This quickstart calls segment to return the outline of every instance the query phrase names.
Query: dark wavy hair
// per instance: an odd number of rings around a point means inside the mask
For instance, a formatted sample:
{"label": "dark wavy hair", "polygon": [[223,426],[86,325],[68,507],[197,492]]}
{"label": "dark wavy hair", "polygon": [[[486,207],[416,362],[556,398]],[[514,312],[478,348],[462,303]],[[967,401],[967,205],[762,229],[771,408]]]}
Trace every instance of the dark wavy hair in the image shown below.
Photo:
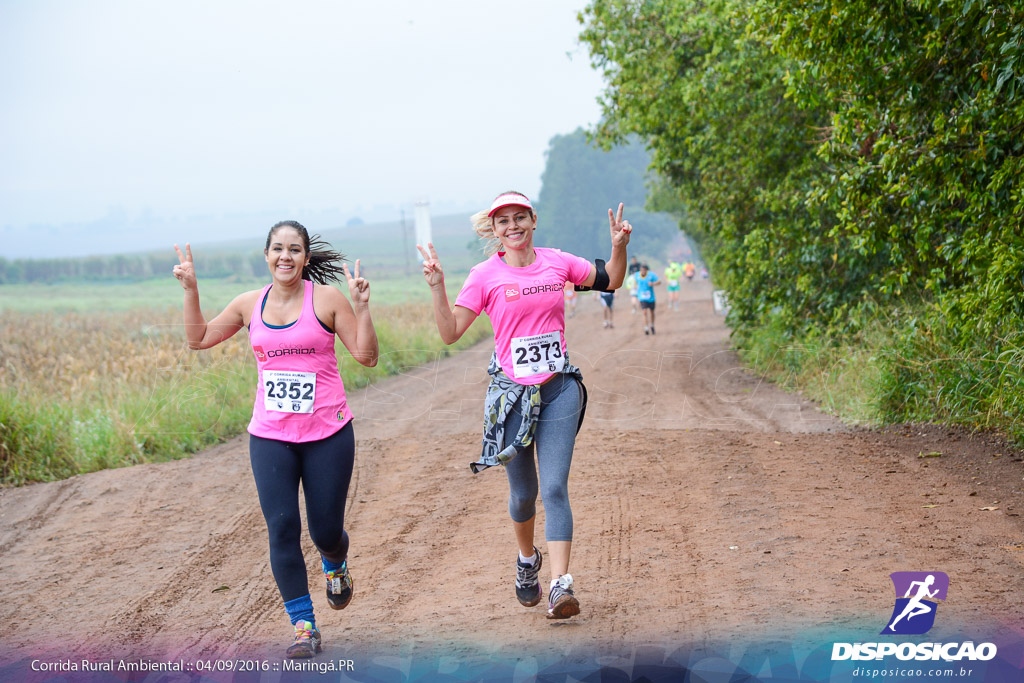
{"label": "dark wavy hair", "polygon": [[311,239],[305,227],[296,221],[286,220],[277,223],[271,227],[267,237],[265,251],[268,250],[273,236],[277,230],[283,227],[289,227],[295,229],[301,237],[305,251],[309,256],[309,262],[303,269],[301,278],[321,284],[327,284],[331,282],[341,282],[344,274],[341,264],[348,260],[345,255],[332,249],[330,244],[322,240],[319,235],[314,235]]}

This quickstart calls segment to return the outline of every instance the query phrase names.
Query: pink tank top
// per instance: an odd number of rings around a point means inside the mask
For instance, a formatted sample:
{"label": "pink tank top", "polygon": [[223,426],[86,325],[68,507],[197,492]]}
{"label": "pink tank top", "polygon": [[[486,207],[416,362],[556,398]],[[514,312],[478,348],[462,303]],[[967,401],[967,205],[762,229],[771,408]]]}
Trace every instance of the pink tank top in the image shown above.
{"label": "pink tank top", "polygon": [[313,306],[313,283],[306,280],[303,305],[298,321],[283,327],[270,327],[262,321],[262,310],[271,285],[263,289],[255,305],[249,327],[250,341],[257,361],[258,383],[252,418],[247,431],[256,436],[290,442],[305,442],[323,439],[337,432],[352,419],[335,355],[335,335],[327,330],[316,317]]}

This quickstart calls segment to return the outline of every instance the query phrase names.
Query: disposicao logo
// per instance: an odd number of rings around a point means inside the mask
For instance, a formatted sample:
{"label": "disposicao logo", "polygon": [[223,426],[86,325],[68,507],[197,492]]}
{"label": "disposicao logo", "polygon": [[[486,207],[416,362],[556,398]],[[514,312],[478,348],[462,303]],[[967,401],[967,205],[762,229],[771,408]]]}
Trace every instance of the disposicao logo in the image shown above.
{"label": "disposicao logo", "polygon": [[515,301],[520,298],[520,292],[518,286],[514,284],[505,284],[503,286],[505,297],[506,302]]}
{"label": "disposicao logo", "polygon": [[[890,575],[896,594],[894,609],[881,635],[920,635],[929,631],[934,624],[939,600],[945,601],[949,586],[949,576],[941,571],[925,572],[895,572]],[[997,655],[996,645],[988,642],[977,645],[972,641],[942,643],[928,642],[903,642],[833,643],[832,661],[849,660],[881,660],[894,655],[898,660],[937,661],[989,661]]]}
{"label": "disposicao logo", "polygon": [[934,624],[939,600],[944,601],[947,596],[949,585],[949,576],[943,572],[934,571],[930,572],[895,572],[890,574],[896,593],[895,607],[887,625],[879,634],[919,635],[928,632]]}

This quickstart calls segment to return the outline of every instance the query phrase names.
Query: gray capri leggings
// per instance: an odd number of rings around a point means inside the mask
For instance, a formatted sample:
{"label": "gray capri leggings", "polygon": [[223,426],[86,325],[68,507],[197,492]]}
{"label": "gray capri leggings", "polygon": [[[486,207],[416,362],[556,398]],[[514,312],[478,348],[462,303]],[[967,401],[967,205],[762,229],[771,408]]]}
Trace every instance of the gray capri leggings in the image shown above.
{"label": "gray capri leggings", "polygon": [[[509,513],[514,522],[521,523],[529,520],[536,514],[536,501],[539,490],[543,500],[545,512],[545,533],[547,541],[572,541],[573,521],[568,495],[568,478],[583,399],[579,383],[572,375],[559,374],[541,387],[541,409],[532,444],[524,451],[515,456],[505,467],[509,483]],[[504,432],[504,448],[511,444],[517,433],[522,418],[517,405],[507,417]]]}

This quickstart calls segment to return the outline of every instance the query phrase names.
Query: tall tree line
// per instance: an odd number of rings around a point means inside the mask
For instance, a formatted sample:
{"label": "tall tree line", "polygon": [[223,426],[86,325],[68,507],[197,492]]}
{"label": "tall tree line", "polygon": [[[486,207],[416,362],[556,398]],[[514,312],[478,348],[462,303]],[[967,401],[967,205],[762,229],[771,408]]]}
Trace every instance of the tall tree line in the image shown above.
{"label": "tall tree line", "polygon": [[[78,281],[140,281],[168,274],[178,262],[175,254],[157,253],[83,257],[79,258],[5,259],[0,257],[0,284],[73,282]],[[203,256],[204,275],[211,277],[226,277],[239,274],[260,277],[266,274],[264,255],[260,252],[245,254],[239,252],[215,251]]]}
{"label": "tall tree line", "polygon": [[1005,426],[1024,443],[1024,94],[1024,4],[1014,0],[703,0],[595,0],[580,14],[581,38],[608,84],[602,98],[603,120],[592,133],[607,147],[639,134],[652,152],[652,165],[662,180],[656,202],[685,204],[694,219],[693,232],[721,285],[729,289],[734,340],[741,346],[781,332],[787,339],[863,345],[878,332],[887,339],[876,361],[883,365],[881,402],[888,419],[947,419],[977,426]]}
{"label": "tall tree line", "polygon": [[585,131],[579,129],[569,135],[557,135],[550,141],[537,204],[538,219],[537,244],[569,250],[586,258],[608,258],[610,248],[607,210],[616,208],[619,202],[625,203],[624,215],[636,229],[629,251],[650,259],[663,259],[674,240],[679,238],[677,219],[666,213],[655,213],[645,209],[648,192],[647,177],[650,158],[641,141],[635,137],[624,139],[621,144],[603,150],[589,142]]}
{"label": "tall tree line", "polygon": [[943,317],[968,336],[1000,333],[1009,321],[1019,330],[1024,316],[1024,231],[1024,5],[1018,2],[916,0],[905,2],[778,0],[594,0],[580,16],[583,40],[608,81],[597,137],[611,145],[639,133],[653,150],[653,165],[668,186],[663,196],[676,195],[699,219],[697,235],[730,291],[735,326],[741,331],[781,319],[792,331],[858,324],[853,311],[890,305],[908,298],[932,303],[930,314]]}

